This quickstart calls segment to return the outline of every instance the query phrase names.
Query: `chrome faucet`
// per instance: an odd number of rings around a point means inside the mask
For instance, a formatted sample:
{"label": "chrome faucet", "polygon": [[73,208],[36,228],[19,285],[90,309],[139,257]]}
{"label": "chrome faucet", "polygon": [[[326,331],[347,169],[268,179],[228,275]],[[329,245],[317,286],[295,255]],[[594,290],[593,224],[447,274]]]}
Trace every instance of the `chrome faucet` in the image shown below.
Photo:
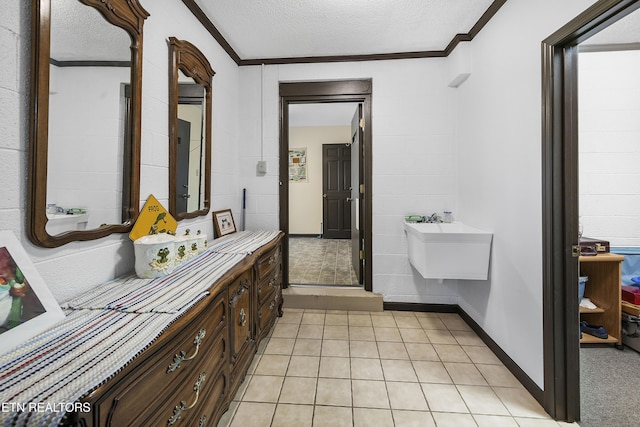
{"label": "chrome faucet", "polygon": [[423,222],[428,223],[440,223],[442,222],[442,218],[436,213],[434,213],[427,217],[425,215],[423,218]]}

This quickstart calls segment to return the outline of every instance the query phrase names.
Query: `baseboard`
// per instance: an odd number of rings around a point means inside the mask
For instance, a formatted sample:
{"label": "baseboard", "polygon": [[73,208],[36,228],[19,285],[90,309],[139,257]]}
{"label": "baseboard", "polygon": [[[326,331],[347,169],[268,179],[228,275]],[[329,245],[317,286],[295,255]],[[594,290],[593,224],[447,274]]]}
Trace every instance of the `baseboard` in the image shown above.
{"label": "baseboard", "polygon": [[544,395],[543,391],[499,346],[459,305],[410,303],[402,303],[384,302],[383,307],[387,310],[425,312],[458,313],[463,319],[480,338],[493,352],[504,365],[539,403],[544,407],[543,399]]}
{"label": "baseboard", "polygon": [[293,238],[297,238],[295,237],[302,238],[316,238],[321,236],[321,234],[289,234],[288,237]]}

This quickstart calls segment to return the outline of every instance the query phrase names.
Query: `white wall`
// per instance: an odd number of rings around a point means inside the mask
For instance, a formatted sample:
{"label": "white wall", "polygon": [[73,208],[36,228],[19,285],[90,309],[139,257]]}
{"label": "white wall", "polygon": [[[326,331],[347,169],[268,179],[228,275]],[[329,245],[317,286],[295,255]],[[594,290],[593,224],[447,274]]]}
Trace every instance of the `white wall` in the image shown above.
{"label": "white wall", "polygon": [[583,225],[585,236],[609,240],[612,246],[640,246],[640,50],[629,51],[580,53],[579,58],[579,137],[580,219]]}
{"label": "white wall", "polygon": [[[455,92],[447,87],[449,70],[445,59],[421,59],[415,60],[381,61],[331,64],[309,64],[265,66],[263,79],[260,67],[241,67],[241,122],[240,139],[242,146],[241,165],[241,186],[246,187],[249,195],[247,218],[249,227],[278,227],[278,212],[279,82],[371,78],[373,83],[372,105],[373,205],[373,291],[383,294],[386,302],[457,303],[457,282],[448,280],[441,284],[423,279],[409,264],[402,222],[404,215],[411,213],[426,214],[451,208],[456,213],[457,183],[455,133]],[[269,165],[267,176],[257,176],[255,166],[262,152]],[[260,92],[264,79],[264,142],[261,147],[261,113]]]}
{"label": "white wall", "polygon": [[[133,270],[133,253],[132,244],[127,235],[115,235],[91,242],[74,242],[55,249],[40,248],[30,243],[26,236],[27,196],[27,179],[29,99],[31,4],[20,0],[4,0],[0,17],[0,43],[3,47],[3,64],[0,75],[0,153],[5,170],[0,175],[0,229],[13,230],[20,240],[56,298],[62,301],[111,279]],[[153,194],[166,206],[168,199],[168,37],[173,36],[192,42],[206,55],[216,73],[213,82],[213,145],[212,210],[231,208],[236,215],[240,212],[241,196],[238,190],[238,67],[182,3],[169,0],[141,0],[142,5],[150,14],[144,25],[143,50],[141,200],[141,206],[149,194]],[[213,230],[211,216],[196,219],[180,221],[179,232],[185,228],[200,229],[211,237]]]}
{"label": "white wall", "polygon": [[307,166],[308,178],[306,182],[289,182],[289,234],[313,234],[318,235],[322,233],[323,211],[323,201],[322,197],[323,189],[323,169],[322,144],[347,143],[351,140],[351,126],[303,126],[303,127],[289,127],[289,148],[307,148]]}
{"label": "white wall", "polygon": [[542,389],[543,385],[543,369],[541,171],[541,42],[593,3],[593,0],[576,0],[572,2],[509,0],[472,42],[472,72],[468,80],[458,89],[458,115],[457,119],[460,181],[459,190],[459,219],[466,223],[494,231],[489,282],[466,282],[459,285],[460,305]]}

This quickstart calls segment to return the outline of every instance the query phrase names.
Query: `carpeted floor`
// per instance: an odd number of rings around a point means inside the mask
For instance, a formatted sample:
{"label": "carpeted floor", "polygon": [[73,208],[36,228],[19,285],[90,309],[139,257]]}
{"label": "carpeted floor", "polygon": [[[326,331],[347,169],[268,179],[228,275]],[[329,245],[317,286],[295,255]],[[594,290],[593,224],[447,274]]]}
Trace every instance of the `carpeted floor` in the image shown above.
{"label": "carpeted floor", "polygon": [[352,267],[351,250],[351,239],[323,239],[312,237],[290,237],[289,242],[289,283],[294,284],[359,286],[358,281]]}
{"label": "carpeted floor", "polygon": [[622,352],[609,345],[584,347],[580,348],[581,394],[581,420],[579,424],[583,427],[640,427],[640,353],[626,347]]}

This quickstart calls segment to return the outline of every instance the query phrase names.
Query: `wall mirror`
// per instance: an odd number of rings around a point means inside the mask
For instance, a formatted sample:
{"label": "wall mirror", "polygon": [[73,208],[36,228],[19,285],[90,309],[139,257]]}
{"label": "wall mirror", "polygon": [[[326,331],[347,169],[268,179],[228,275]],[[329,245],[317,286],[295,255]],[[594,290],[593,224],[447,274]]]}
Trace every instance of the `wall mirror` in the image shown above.
{"label": "wall mirror", "polygon": [[29,198],[29,237],[34,243],[46,247],[56,247],[72,241],[97,239],[111,234],[129,231],[139,211],[139,182],[142,43],[143,22],[149,15],[136,0],[38,0],[33,2],[31,129]]}
{"label": "wall mirror", "polygon": [[205,56],[191,43],[172,37],[168,40],[170,54],[169,83],[169,211],[177,219],[192,218],[208,214],[210,207],[211,167],[211,105],[212,79],[215,73]]}

